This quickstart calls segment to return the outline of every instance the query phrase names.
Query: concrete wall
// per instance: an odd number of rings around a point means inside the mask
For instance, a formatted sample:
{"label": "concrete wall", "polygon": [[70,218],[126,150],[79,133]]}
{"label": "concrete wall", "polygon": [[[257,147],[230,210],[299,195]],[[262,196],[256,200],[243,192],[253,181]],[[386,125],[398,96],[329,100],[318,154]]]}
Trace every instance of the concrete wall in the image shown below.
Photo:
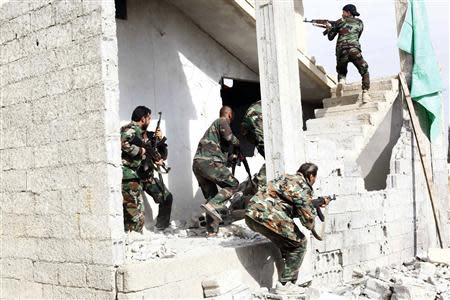
{"label": "concrete wall", "polygon": [[[323,229],[325,236],[323,243],[313,239],[313,262],[314,278],[327,280],[327,284],[351,280],[352,272],[355,267],[369,269],[394,263],[399,264],[412,258],[419,252],[423,253],[430,247],[438,247],[430,201],[426,189],[425,180],[420,163],[417,147],[413,140],[411,126],[404,110],[403,112],[404,121],[399,138],[392,149],[392,153],[390,157],[389,172],[386,182],[386,189],[378,191],[366,191],[358,169],[350,162],[338,163],[339,152],[329,152],[326,157],[316,154],[311,161],[317,161],[319,166],[319,180],[315,187],[318,194],[337,193],[337,201],[330,204],[325,213],[326,219]],[[323,257],[334,253],[335,263],[323,264]],[[333,149],[333,146],[322,142],[319,148]],[[314,154],[314,148],[309,144],[310,156]],[[316,229],[321,230],[323,225],[318,221]]]}
{"label": "concrete wall", "polygon": [[[128,20],[117,20],[117,30],[119,65],[120,105],[120,120],[129,120],[133,109],[138,105],[148,105],[154,112],[163,111],[162,128],[168,139],[169,149],[168,165],[173,169],[165,180],[174,195],[173,218],[185,220],[199,211],[199,203],[204,200],[192,171],[192,160],[199,140],[212,121],[217,118],[221,103],[219,81],[223,75],[235,78],[257,80],[257,75],[250,70],[218,44],[177,9],[164,1],[153,1],[136,0],[128,2]],[[261,158],[250,166],[256,171],[261,163]],[[239,170],[239,179],[245,179],[244,170]],[[156,121],[150,127],[155,129]]]}
{"label": "concrete wall", "polygon": [[1,160],[1,179],[0,196],[2,200],[1,211],[1,298],[11,299],[24,298],[115,298],[114,266],[122,261],[123,224],[120,185],[121,176],[118,131],[117,51],[115,38],[114,1],[34,1],[9,1],[0,7],[1,138],[0,152]]}

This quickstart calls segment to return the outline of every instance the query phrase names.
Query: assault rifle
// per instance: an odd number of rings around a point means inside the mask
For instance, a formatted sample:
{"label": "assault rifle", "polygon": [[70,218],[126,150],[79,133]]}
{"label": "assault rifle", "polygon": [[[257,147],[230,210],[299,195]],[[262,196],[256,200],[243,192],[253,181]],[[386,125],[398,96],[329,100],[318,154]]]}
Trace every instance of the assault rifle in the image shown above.
{"label": "assault rifle", "polygon": [[234,148],[228,158],[228,161],[232,168],[232,173],[234,177],[236,165],[240,166],[242,162],[249,177],[250,183],[251,181],[252,186],[255,186],[255,184],[252,180],[252,177],[249,165],[244,154],[242,152],[238,146],[231,146]]}
{"label": "assault rifle", "polygon": [[[336,21],[332,21],[324,19],[313,19],[309,20],[305,18],[303,21],[303,22],[312,23],[312,25],[317,27],[326,28],[327,23],[329,23],[334,27],[336,23]],[[328,29],[323,32],[323,35],[327,35],[328,31]]]}
{"label": "assault rifle", "polygon": [[[317,215],[321,221],[322,222],[326,221],[325,220],[325,218],[321,210],[321,206],[325,204],[325,198],[327,198],[331,200],[329,201],[336,200],[336,196],[334,195],[332,196],[327,196],[319,197],[315,199],[312,200],[312,204],[315,209],[316,209]],[[311,232],[316,239],[322,241],[323,238],[315,231],[315,228],[312,228]]]}
{"label": "assault rifle", "polygon": [[334,194],[333,196],[329,196],[319,197],[317,199],[313,199],[312,202],[313,205],[316,209],[317,215],[322,222],[326,221],[325,220],[325,218],[321,210],[321,206],[325,204],[325,198],[327,198],[331,200],[329,201],[336,200],[336,196]]}

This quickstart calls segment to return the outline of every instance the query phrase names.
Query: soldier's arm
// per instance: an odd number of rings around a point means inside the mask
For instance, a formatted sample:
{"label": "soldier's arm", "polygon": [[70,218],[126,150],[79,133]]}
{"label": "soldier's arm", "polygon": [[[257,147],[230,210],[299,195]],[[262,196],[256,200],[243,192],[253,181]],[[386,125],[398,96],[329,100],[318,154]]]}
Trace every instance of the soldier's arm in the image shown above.
{"label": "soldier's arm", "polygon": [[128,128],[129,129],[122,130],[121,133],[121,147],[122,151],[128,154],[129,156],[134,157],[138,155],[142,155],[144,151],[144,149],[136,145],[132,144],[131,145],[131,141],[136,135],[136,133],[134,129]]}
{"label": "soldier's arm", "polygon": [[336,21],[330,29],[328,29],[328,33],[327,34],[329,40],[331,41],[335,38],[339,31],[340,26],[342,22],[341,19],[337,21]]}
{"label": "soldier's arm", "polygon": [[220,133],[222,138],[226,141],[233,145],[238,146],[239,144],[239,140],[234,136],[230,127],[227,121],[226,120],[221,118],[220,121]]}
{"label": "soldier's arm", "polygon": [[359,39],[360,37],[361,36],[364,29],[364,25],[362,21],[360,21],[360,27],[361,25],[358,37]]}

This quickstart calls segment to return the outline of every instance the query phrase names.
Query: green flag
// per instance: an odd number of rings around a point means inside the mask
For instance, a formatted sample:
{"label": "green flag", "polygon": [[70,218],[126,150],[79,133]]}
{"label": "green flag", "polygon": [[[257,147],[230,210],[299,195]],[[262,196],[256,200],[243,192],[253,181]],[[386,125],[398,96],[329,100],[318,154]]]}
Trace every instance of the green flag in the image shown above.
{"label": "green flag", "polygon": [[441,93],[443,86],[440,74],[440,70],[431,42],[425,5],[426,1],[416,0],[408,0],[408,7],[405,19],[398,40],[398,47],[404,51],[410,53],[413,57],[413,64],[411,86],[411,98],[423,108],[425,112],[418,115],[422,123],[428,124],[428,134],[431,141],[434,141],[438,135],[441,122],[441,108],[442,102]]}

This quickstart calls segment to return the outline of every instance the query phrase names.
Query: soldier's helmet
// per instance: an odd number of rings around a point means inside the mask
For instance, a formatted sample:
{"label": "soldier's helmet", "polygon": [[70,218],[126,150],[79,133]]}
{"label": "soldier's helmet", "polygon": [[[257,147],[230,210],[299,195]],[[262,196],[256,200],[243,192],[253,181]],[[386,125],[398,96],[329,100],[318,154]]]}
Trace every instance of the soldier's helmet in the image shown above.
{"label": "soldier's helmet", "polygon": [[358,13],[356,8],[355,5],[351,4],[348,4],[344,6],[342,10],[349,12],[354,16],[359,16],[360,14]]}

